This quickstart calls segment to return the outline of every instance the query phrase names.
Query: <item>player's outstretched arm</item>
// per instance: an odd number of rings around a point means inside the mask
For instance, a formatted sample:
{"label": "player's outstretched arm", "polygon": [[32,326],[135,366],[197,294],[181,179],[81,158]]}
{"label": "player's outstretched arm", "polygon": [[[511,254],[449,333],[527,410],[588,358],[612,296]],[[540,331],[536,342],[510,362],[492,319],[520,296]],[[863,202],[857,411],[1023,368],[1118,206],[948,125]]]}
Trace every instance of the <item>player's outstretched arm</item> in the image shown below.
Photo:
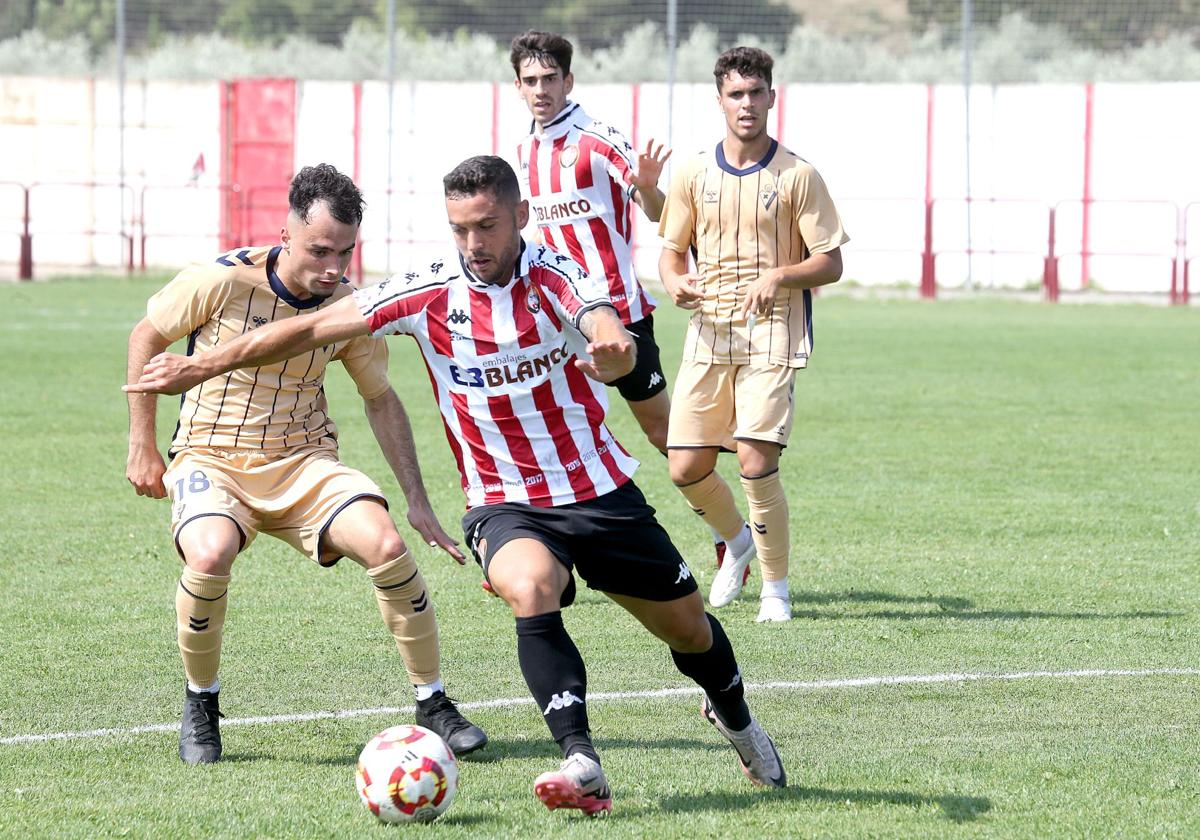
{"label": "player's outstretched arm", "polygon": [[703,279],[698,275],[688,272],[688,254],[675,251],[664,246],[660,255],[659,268],[660,278],[665,290],[676,306],[689,310],[696,309],[702,301],[703,295],[696,285]]}
{"label": "player's outstretched arm", "polygon": [[631,180],[637,188],[633,198],[642,208],[648,219],[655,222],[659,222],[666,197],[657,186],[663,167],[673,151],[666,148],[664,144],[659,144],[656,149],[652,137],[647,143],[646,150],[638,155],[637,169]]}
{"label": "player's outstretched arm", "polygon": [[369,334],[369,329],[352,296],[346,296],[335,304],[316,312],[265,325],[211,350],[186,357],[167,353],[158,354],[146,364],[137,382],[124,386],[125,392],[178,394],[214,376],[236,369],[280,362],[321,346]]}
{"label": "player's outstretched arm", "polygon": [[363,402],[365,411],[372,429],[383,453],[394,473],[405,497],[408,509],[407,518],[410,525],[429,546],[441,548],[460,564],[466,564],[466,557],[458,547],[459,543],[444,531],[429,501],[420,469],[410,422],[402,403],[393,389],[389,388],[381,396]]}
{"label": "player's outstretched arm", "polygon": [[[157,446],[156,433],[157,394],[131,393],[127,397],[129,412],[129,437],[126,476],[138,495],[162,499],[167,494],[162,480],[167,467]],[[127,367],[127,383],[137,382],[145,365],[152,357],[165,351],[171,342],[161,335],[148,319],[144,318],[131,330],[128,344]]]}
{"label": "player's outstretched arm", "polygon": [[580,331],[589,342],[586,349],[591,356],[590,360],[577,359],[575,365],[589,377],[605,383],[611,382],[631,372],[636,364],[636,345],[631,334],[626,330],[614,308],[606,305],[585,312],[579,323]]}

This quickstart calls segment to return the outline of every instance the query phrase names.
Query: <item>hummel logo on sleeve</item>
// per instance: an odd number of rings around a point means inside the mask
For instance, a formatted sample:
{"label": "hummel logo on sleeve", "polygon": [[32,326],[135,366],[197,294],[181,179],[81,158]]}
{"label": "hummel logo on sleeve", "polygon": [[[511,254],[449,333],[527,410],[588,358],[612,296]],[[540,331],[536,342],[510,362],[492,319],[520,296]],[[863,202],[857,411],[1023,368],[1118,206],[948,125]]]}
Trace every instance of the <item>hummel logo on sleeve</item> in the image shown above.
{"label": "hummel logo on sleeve", "polygon": [[551,700],[543,712],[543,716],[548,716],[550,712],[560,710],[574,704],[584,704],[583,700],[568,690],[564,690],[561,694],[557,693],[553,695]]}

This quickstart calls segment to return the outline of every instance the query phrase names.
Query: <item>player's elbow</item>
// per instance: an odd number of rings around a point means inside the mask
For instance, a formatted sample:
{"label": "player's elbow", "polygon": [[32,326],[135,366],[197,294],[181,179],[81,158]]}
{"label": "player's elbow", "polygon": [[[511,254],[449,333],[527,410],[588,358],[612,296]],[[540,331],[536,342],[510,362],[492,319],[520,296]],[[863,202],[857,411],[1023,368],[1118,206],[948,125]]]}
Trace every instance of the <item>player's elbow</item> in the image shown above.
{"label": "player's elbow", "polygon": [[831,278],[829,282],[835,282],[841,278],[843,273],[843,262],[840,247],[831,252],[830,257],[831,264],[830,273]]}
{"label": "player's elbow", "polygon": [[129,350],[140,350],[152,356],[165,351],[170,344],[170,340],[163,336],[148,318],[144,317],[132,328],[129,339]]}

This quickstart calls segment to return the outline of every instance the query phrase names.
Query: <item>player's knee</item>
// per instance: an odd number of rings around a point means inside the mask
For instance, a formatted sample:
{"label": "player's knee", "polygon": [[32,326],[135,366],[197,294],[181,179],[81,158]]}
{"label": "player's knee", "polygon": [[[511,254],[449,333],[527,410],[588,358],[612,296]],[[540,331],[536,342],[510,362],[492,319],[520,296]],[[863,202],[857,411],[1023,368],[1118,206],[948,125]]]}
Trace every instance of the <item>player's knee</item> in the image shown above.
{"label": "player's knee", "polygon": [[684,486],[698,482],[712,471],[712,467],[682,456],[676,457],[680,450],[671,450],[668,455],[668,464],[670,477],[673,483],[678,486]]}
{"label": "player's knee", "polygon": [[701,608],[698,616],[691,614],[674,622],[668,629],[670,636],[667,640],[670,647],[674,650],[681,653],[701,653],[710,649],[713,642],[711,627]]}
{"label": "player's knee", "polygon": [[375,528],[367,533],[359,532],[351,542],[338,548],[357,562],[364,568],[369,570],[378,568],[405,554],[407,547],[397,530],[390,523],[386,526]]}
{"label": "player's knee", "polygon": [[375,541],[375,548],[371,557],[366,558],[369,567],[374,567],[389,562],[405,553],[407,549],[405,542],[398,532],[394,528],[384,530]]}
{"label": "player's knee", "polygon": [[232,564],[237,552],[236,547],[214,541],[195,541],[185,548],[183,553],[185,564],[195,571],[208,575],[230,575]]}
{"label": "player's knee", "polygon": [[231,519],[221,516],[201,516],[186,522],[176,534],[176,543],[186,565],[194,570],[205,574],[222,575],[229,574],[233,562],[241,548],[242,538],[239,528]]}
{"label": "player's knee", "polygon": [[740,446],[738,450],[739,469],[742,476],[751,479],[764,477],[779,469],[780,449],[772,446],[760,447]]}
{"label": "player's knee", "polygon": [[497,592],[510,607],[516,615],[537,615],[560,608],[561,588],[550,576],[544,577],[512,576],[497,580],[494,576],[491,581]]}

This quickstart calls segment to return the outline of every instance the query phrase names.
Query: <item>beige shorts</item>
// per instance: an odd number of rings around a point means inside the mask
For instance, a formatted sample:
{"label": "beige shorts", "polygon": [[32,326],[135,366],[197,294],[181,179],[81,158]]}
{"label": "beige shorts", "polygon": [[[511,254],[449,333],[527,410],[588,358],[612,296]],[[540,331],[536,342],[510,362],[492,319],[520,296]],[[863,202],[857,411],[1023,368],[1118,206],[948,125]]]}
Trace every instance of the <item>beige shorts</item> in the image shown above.
{"label": "beige shorts", "polygon": [[784,366],[752,367],[748,365],[728,365],[686,361],[681,364],[675,383],[669,420],[668,447],[689,448],[722,446],[728,439],[764,441],[786,446],[792,428],[793,416],[795,369]]}
{"label": "beige shorts", "polygon": [[377,485],[366,475],[339,462],[335,449],[310,445],[280,453],[268,453],[245,450],[184,449],[172,461],[163,479],[172,503],[171,529],[177,548],[180,529],[200,517],[223,516],[233,520],[242,535],[242,551],[249,546],[260,531],[284,541],[323,566],[331,566],[341,558],[333,552],[321,552],[321,539],[338,512],[360,498],[374,498],[386,507],[388,503]]}

